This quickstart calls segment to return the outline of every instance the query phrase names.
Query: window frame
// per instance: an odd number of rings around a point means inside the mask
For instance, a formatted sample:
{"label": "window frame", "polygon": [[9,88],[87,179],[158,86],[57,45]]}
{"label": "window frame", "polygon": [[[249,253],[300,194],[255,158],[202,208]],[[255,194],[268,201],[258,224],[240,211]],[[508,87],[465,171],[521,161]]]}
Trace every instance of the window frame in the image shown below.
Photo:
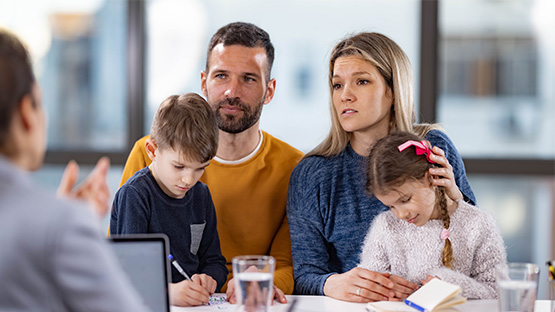
{"label": "window frame", "polygon": [[[117,152],[106,150],[47,150],[45,157],[45,163],[52,164],[64,164],[73,159],[84,164],[93,164],[103,155],[109,156],[113,164],[124,164],[135,141],[144,135],[143,127],[145,119],[145,93],[146,81],[145,77],[146,15],[146,1],[127,0],[127,102],[128,134],[125,148]],[[439,8],[439,0],[421,0],[421,25],[420,70],[419,114],[421,122],[437,122],[437,109],[439,70]],[[555,176],[555,158],[548,159],[522,158],[493,159],[489,158],[463,158],[468,174],[528,175],[539,176]]]}
{"label": "window frame", "polygon": [[127,159],[128,155],[136,140],[144,136],[144,131],[143,126],[144,122],[145,102],[145,57],[146,35],[145,29],[146,7],[145,1],[141,1],[127,0],[127,21],[126,58],[127,62],[126,67],[126,82],[127,132],[127,136],[124,148],[120,151],[106,150],[97,150],[47,149],[43,163],[48,164],[65,164],[71,160],[76,160],[79,164],[92,165],[96,163],[101,156],[108,156],[114,165],[124,165]]}
{"label": "window frame", "polygon": [[[422,122],[437,122],[437,105],[439,85],[439,44],[440,40],[439,31],[439,1],[435,0],[421,0],[421,39],[420,62],[420,79],[419,114]],[[555,176],[555,158],[548,159],[534,158],[468,158],[463,156],[467,174],[523,175],[540,176]]]}

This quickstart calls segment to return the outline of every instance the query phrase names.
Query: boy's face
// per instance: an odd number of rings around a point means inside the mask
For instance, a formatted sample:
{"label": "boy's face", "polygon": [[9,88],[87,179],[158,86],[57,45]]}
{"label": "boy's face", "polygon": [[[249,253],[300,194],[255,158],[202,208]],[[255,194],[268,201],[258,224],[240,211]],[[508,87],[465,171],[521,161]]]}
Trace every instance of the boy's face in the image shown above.
{"label": "boy's face", "polygon": [[151,157],[152,163],[149,167],[156,181],[163,191],[170,197],[180,199],[184,197],[189,189],[195,185],[202,175],[210,162],[201,163],[197,161],[185,158],[183,153],[170,149],[160,149],[155,147]]}

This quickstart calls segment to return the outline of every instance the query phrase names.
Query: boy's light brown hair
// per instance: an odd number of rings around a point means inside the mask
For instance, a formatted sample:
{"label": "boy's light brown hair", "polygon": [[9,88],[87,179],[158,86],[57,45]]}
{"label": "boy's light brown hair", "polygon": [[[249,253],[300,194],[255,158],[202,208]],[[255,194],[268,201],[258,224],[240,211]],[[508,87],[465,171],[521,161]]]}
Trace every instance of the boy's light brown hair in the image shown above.
{"label": "boy's light brown hair", "polygon": [[186,158],[204,163],[213,158],[216,154],[218,143],[218,129],[215,116],[210,106],[202,97],[195,93],[188,93],[181,95],[174,95],[170,96],[161,103],[155,114],[151,130],[151,140],[156,144],[159,149],[171,149],[182,153]]}

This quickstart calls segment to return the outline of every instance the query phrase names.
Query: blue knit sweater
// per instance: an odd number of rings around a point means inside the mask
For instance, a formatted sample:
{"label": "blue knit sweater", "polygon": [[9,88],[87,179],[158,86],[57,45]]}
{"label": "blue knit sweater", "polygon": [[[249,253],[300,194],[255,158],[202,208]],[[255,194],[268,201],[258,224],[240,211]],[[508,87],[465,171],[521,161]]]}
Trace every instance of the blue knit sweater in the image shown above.
{"label": "blue knit sweater", "polygon": [[[217,292],[222,287],[227,278],[228,270],[226,266],[226,260],[221,253],[214,206],[207,186],[199,181],[186,193],[185,198],[177,199],[170,197],[164,193],[155,180],[147,166],[136,173],[117,191],[113,204],[110,225],[110,233],[117,234],[163,233],[168,235],[171,252],[183,269],[190,275],[202,273],[209,275],[217,282]],[[172,283],[181,282],[185,278],[172,266]]]}
{"label": "blue knit sweater", "polygon": [[[291,238],[295,283],[295,294],[323,295],[323,287],[326,280],[331,274],[346,272],[357,266],[364,238],[375,216],[387,208],[373,196],[368,196],[365,189],[366,179],[366,158],[359,155],[349,145],[339,155],[332,157],[311,156],[301,161],[293,171],[290,180],[287,203],[287,209]],[[445,151],[446,156],[453,169],[456,182],[466,201],[474,205],[476,201],[467,179],[462,159],[450,139],[442,131],[432,130],[426,136],[426,140]]]}

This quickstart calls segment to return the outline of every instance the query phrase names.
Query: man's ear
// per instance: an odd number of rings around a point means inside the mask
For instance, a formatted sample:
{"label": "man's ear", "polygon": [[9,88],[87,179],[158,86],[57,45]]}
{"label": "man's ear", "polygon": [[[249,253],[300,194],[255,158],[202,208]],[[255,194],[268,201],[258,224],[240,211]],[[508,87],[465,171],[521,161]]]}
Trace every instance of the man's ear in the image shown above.
{"label": "man's ear", "polygon": [[266,93],[263,104],[267,104],[270,103],[274,96],[276,87],[276,82],[275,78],[273,78],[268,82],[267,87]]}
{"label": "man's ear", "polygon": [[145,149],[147,153],[147,154],[151,160],[152,161],[154,161],[156,157],[157,150],[158,150],[157,146],[155,142],[149,138],[150,139],[146,139],[145,144]]}
{"label": "man's ear", "polygon": [[206,84],[208,76],[208,75],[205,71],[201,71],[201,90],[205,98],[207,98],[207,93]]}

